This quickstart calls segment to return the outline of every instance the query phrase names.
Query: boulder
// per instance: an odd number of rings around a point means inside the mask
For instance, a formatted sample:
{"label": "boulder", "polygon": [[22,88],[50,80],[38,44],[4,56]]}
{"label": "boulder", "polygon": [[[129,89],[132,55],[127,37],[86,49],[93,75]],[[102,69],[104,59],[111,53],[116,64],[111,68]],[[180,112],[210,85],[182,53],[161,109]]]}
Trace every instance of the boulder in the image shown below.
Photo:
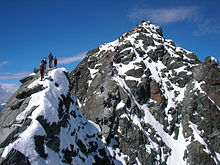
{"label": "boulder", "polygon": [[1,157],[0,162],[0,164],[3,165],[9,164],[13,165],[11,164],[22,165],[31,165],[27,157],[26,157],[20,152],[14,149],[12,149],[6,158],[2,159]]}
{"label": "boulder", "polygon": [[152,99],[158,102],[159,103],[164,103],[164,101],[165,101],[163,96],[158,85],[156,81],[152,81],[150,84],[150,91],[151,99]]}
{"label": "boulder", "polygon": [[140,77],[144,74],[144,70],[141,68],[137,68],[139,69],[134,69],[130,70],[125,73],[127,76],[131,76],[137,78],[142,78]]}
{"label": "boulder", "polygon": [[24,84],[24,83],[29,81],[33,79],[35,76],[34,75],[30,75],[30,76],[25,77],[20,80],[20,82]]}

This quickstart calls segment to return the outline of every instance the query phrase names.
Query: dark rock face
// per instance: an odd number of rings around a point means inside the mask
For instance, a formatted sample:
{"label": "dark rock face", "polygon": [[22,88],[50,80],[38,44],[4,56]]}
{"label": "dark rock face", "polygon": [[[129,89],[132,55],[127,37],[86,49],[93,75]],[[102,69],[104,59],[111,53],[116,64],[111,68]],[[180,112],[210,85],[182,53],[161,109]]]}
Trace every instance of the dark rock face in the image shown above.
{"label": "dark rock face", "polygon": [[[27,82],[32,80],[35,76],[33,75],[29,76],[28,76],[21,79],[20,82],[23,84]],[[37,73],[37,72],[36,71],[36,73]]]}
{"label": "dark rock face", "polygon": [[189,152],[190,151],[189,153],[185,153],[188,154],[185,156],[189,158],[188,159],[187,163],[189,164],[196,165],[200,164],[201,165],[205,165],[209,164],[210,165],[214,165],[216,164],[204,150],[205,149],[204,146],[202,146],[198,141],[194,141],[196,142],[192,142],[188,147]]}
{"label": "dark rock face", "polygon": [[15,164],[18,165],[31,165],[29,161],[22,153],[18,151],[13,149],[8,155],[6,159],[1,162],[1,165]]}
{"label": "dark rock face", "polygon": [[126,164],[188,164],[192,165],[197,164],[219,164],[219,150],[220,146],[219,139],[220,132],[219,107],[220,94],[219,71],[218,63],[211,57],[206,58],[204,63],[200,62],[195,54],[175,45],[173,41],[164,39],[161,28],[146,22],[125,33],[119,40],[108,43],[88,52],[86,58],[69,74],[71,83],[71,92],[76,95],[86,117],[100,125],[108,146],[112,148],[114,154],[118,157],[122,157]]}
{"label": "dark rock face", "polygon": [[150,89],[151,99],[152,99],[159,103],[164,103],[164,98],[161,92],[157,83],[155,82],[157,81],[152,81],[150,84]]}
{"label": "dark rock face", "polygon": [[199,67],[195,70],[194,75],[194,76],[198,81],[202,81],[206,82],[202,84],[201,87],[215,103],[219,108],[220,106],[220,101],[219,103],[220,97],[220,70],[218,66],[218,62],[215,62],[217,61],[211,59],[211,57],[207,57],[205,60],[205,62],[199,65]]}

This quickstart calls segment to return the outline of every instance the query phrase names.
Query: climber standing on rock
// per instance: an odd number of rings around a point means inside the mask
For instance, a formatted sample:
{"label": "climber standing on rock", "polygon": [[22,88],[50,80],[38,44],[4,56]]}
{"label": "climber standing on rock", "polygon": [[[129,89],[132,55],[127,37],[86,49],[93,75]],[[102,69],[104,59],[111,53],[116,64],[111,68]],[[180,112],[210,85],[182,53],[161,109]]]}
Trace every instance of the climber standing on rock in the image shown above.
{"label": "climber standing on rock", "polygon": [[43,80],[44,76],[45,66],[44,62],[41,62],[39,70],[40,71],[41,81]]}
{"label": "climber standing on rock", "polygon": [[52,67],[53,57],[52,53],[50,52],[49,56],[48,54],[49,64],[49,68],[51,68]]}
{"label": "climber standing on rock", "polygon": [[44,69],[46,69],[46,63],[47,65],[46,57],[42,59],[41,62],[43,65],[44,63]]}
{"label": "climber standing on rock", "polygon": [[56,57],[53,59],[54,63],[54,67],[57,67],[57,58]]}

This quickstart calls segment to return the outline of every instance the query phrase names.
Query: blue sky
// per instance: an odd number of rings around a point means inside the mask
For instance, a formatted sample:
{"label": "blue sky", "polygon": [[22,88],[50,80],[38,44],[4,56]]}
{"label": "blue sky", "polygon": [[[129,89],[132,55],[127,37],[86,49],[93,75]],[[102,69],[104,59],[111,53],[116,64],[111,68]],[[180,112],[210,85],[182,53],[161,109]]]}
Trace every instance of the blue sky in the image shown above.
{"label": "blue sky", "polygon": [[79,0],[81,1],[70,0],[0,0],[0,84],[4,84],[5,89],[9,85],[10,89],[19,85],[19,79],[32,72],[34,67],[38,67],[41,59],[47,56],[51,51],[58,59],[58,65],[67,68],[70,72],[77,65],[84,55],[86,51],[95,48],[101,44],[115,40],[121,35],[138,24],[142,19],[149,20],[153,23],[159,25],[163,28],[164,36],[166,38],[172,39],[177,45],[182,47],[195,53],[202,62],[206,56],[213,56],[220,60],[220,0],[165,0],[108,0]]}

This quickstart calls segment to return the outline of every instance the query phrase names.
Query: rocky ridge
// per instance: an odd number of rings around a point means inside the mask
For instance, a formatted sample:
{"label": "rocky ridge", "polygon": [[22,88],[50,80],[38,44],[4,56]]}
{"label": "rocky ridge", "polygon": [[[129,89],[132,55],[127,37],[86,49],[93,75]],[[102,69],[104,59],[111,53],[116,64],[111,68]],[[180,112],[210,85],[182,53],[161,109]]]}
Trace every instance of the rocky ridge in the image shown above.
{"label": "rocky ridge", "polygon": [[57,68],[59,69],[47,69],[46,73],[46,77],[44,81],[40,81],[40,77],[39,73],[28,76],[21,80],[23,84],[16,92],[12,98],[8,101],[4,110],[0,114],[0,164],[3,165],[9,164],[24,165],[46,165],[83,164],[94,164],[98,165],[105,164],[121,164],[120,161],[110,155],[110,152],[106,146],[101,134],[99,126],[85,118],[82,114],[78,106],[77,99],[69,93],[69,82],[67,73],[65,69]]}
{"label": "rocky ridge", "polygon": [[216,164],[220,164],[220,122],[219,118],[220,114],[219,102],[220,92],[220,70],[218,66],[218,62],[212,57],[207,57],[204,63],[198,60],[195,54],[182,48],[177,46],[173,41],[164,38],[161,27],[153,25],[149,22],[144,22],[129,31],[115,41],[102,45],[88,52],[84,60],[69,74],[71,83],[71,93],[77,96],[80,106],[83,110],[84,116],[100,125],[103,135],[112,154],[121,159],[124,164],[161,164],[165,165],[184,164],[197,165]]}

